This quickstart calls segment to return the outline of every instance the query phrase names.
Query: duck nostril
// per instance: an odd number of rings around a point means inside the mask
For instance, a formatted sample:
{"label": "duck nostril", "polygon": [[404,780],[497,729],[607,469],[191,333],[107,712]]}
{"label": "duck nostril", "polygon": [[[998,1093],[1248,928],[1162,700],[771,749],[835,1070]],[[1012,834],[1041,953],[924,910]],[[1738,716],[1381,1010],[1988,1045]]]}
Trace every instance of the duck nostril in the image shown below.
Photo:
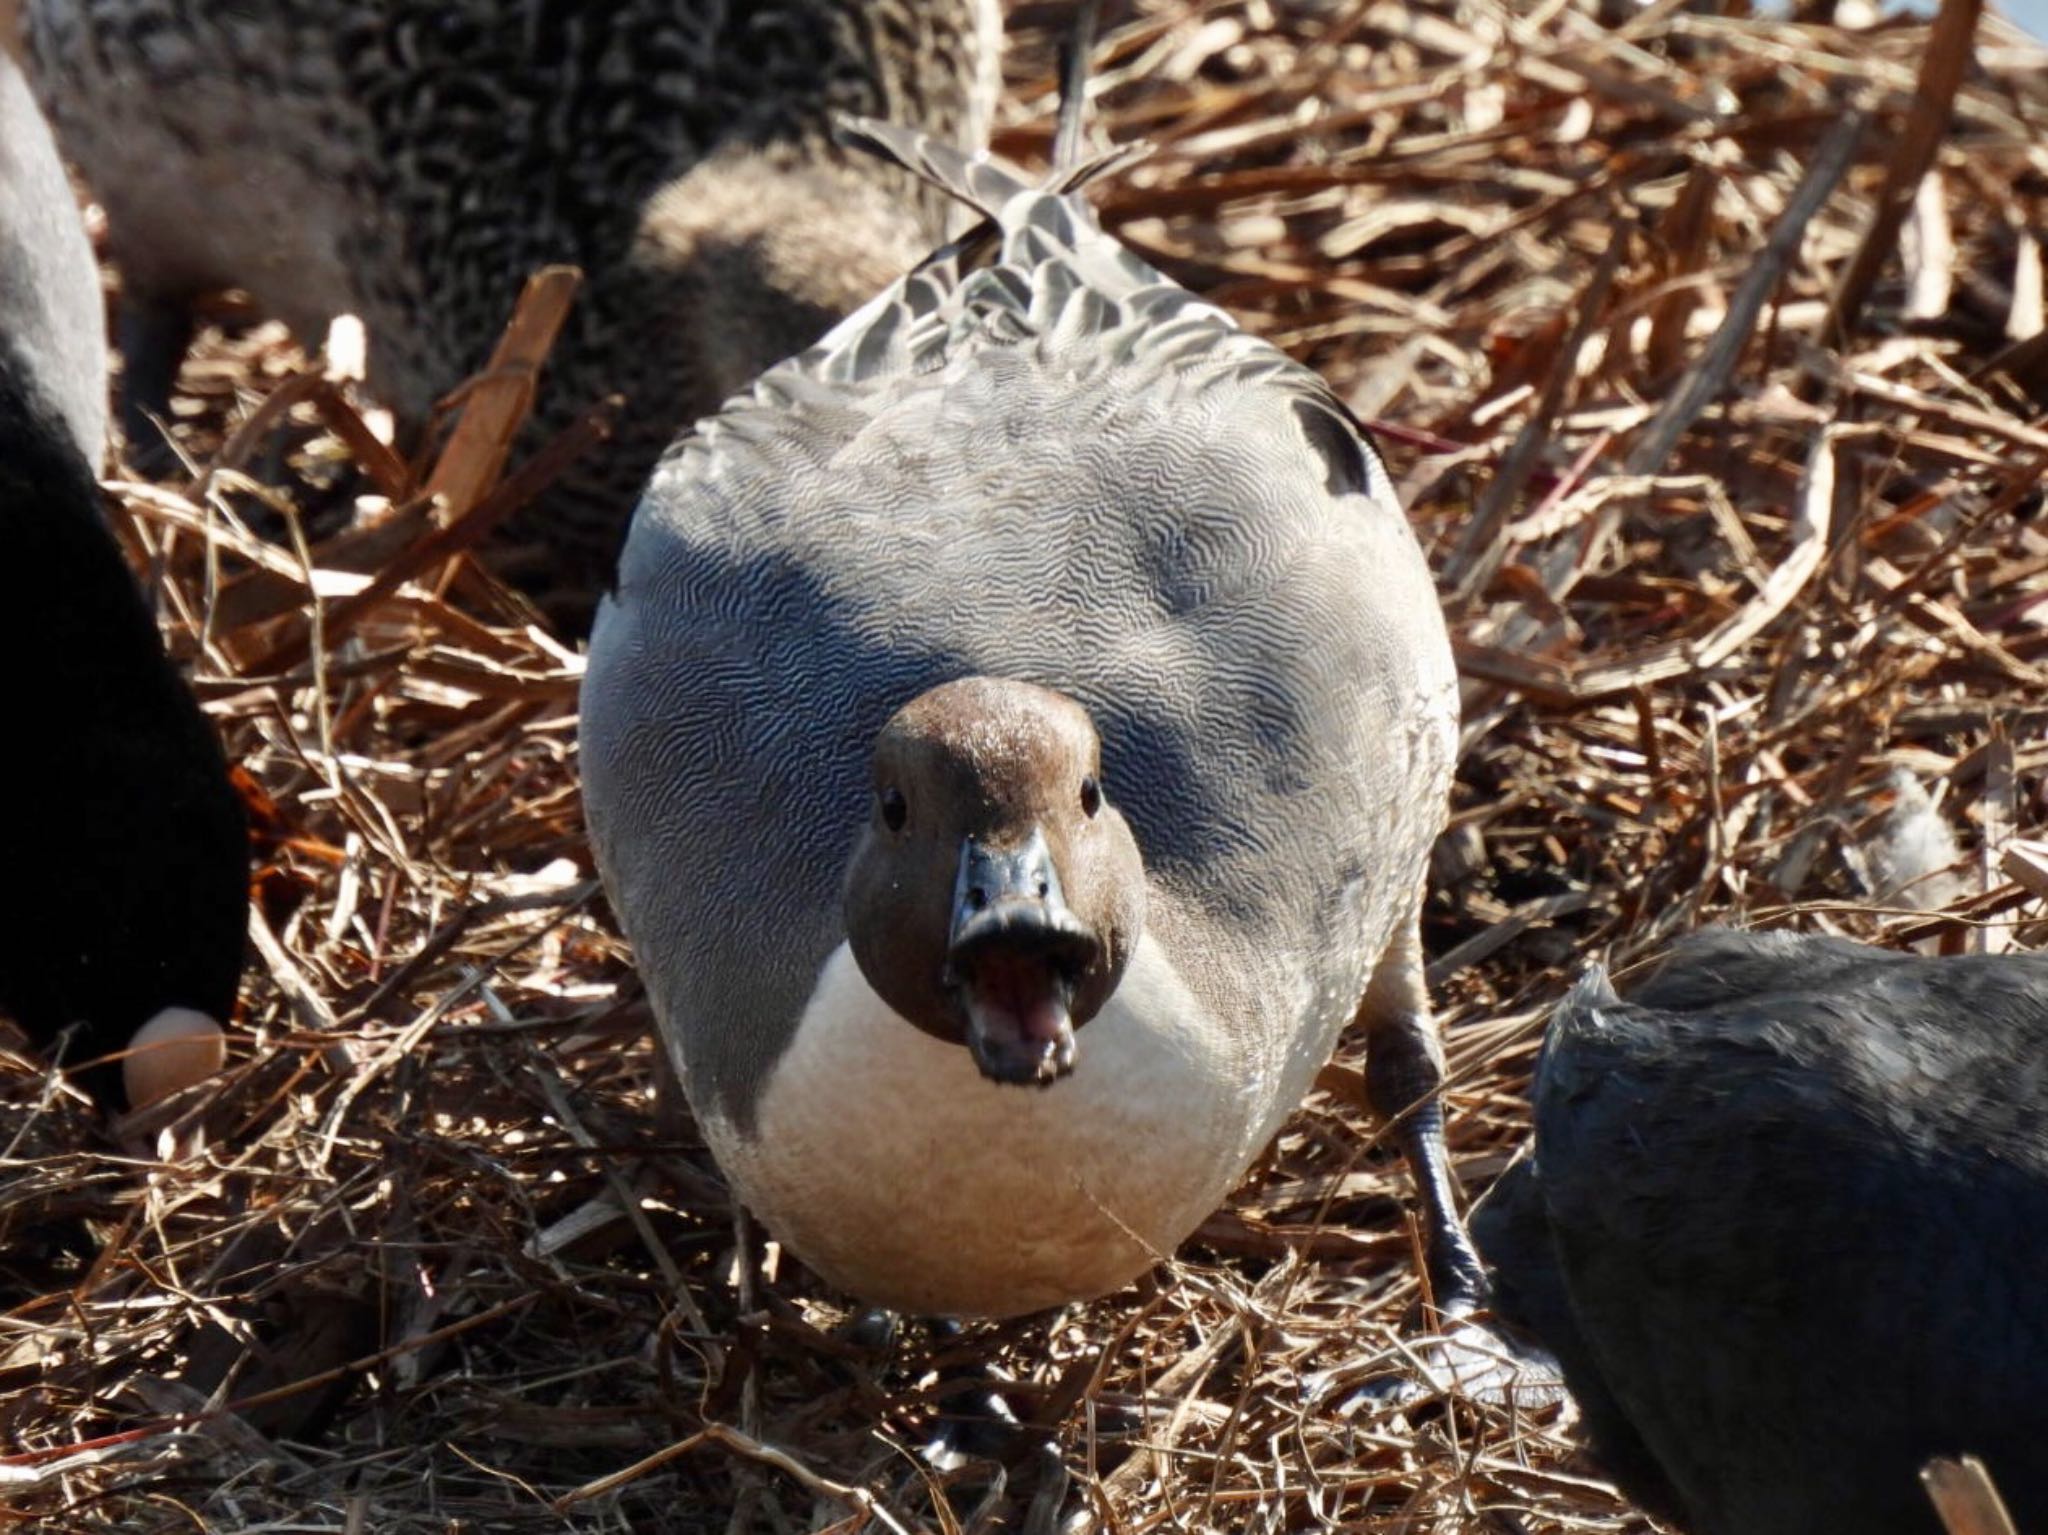
{"label": "duck nostril", "polygon": [[1041,875],[1036,881],[1036,894],[1041,899],[1047,898],[1049,891],[1049,885],[1047,879]]}
{"label": "duck nostril", "polygon": [[989,898],[987,890],[981,886],[971,886],[968,892],[968,903],[973,910],[980,911],[987,907]]}

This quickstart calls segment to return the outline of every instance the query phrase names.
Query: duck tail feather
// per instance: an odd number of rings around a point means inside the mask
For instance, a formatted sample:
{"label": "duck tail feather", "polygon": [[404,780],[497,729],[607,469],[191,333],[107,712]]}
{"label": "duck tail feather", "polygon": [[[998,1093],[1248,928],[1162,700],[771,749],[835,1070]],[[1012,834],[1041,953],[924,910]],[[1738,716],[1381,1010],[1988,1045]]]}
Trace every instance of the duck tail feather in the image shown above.
{"label": "duck tail feather", "polygon": [[1070,192],[1109,174],[1123,169],[1149,156],[1155,147],[1148,141],[1138,140],[1108,148],[1061,170],[1052,180],[1051,190],[1062,193]]}
{"label": "duck tail feather", "polygon": [[1061,42],[1059,60],[1059,108],[1052,159],[1055,175],[1078,164],[1083,157],[1088,75],[1099,21],[1100,0],[1078,0],[1070,27]]}
{"label": "duck tail feather", "polygon": [[1060,103],[1048,186],[1053,192],[1068,193],[1150,155],[1153,146],[1144,141],[1135,141],[1090,155],[1086,150],[1087,85],[1100,15],[1100,0],[1080,0],[1060,51]]}
{"label": "duck tail feather", "polygon": [[[997,221],[1004,207],[1015,197],[1041,187],[1023,171],[985,149],[971,154],[914,128],[858,115],[836,113],[831,120],[835,136],[843,143],[894,164]],[[1089,154],[1085,147],[1085,128],[1088,76],[1100,12],[1100,0],[1078,0],[1070,27],[1060,48],[1060,100],[1051,169],[1041,189],[1063,195],[1151,154],[1151,145],[1140,141]]]}
{"label": "duck tail feather", "polygon": [[[834,135],[844,144],[892,163],[993,219],[999,219],[1002,210],[1013,198],[1039,187],[1031,176],[987,150],[969,154],[922,131],[886,121],[847,114],[834,114]],[[1150,155],[1153,146],[1144,141],[1134,141],[1080,157],[1072,163],[1059,162],[1042,189],[1064,195]]]}
{"label": "duck tail feather", "polygon": [[1589,961],[1582,968],[1559,1008],[1559,1013],[1577,1015],[1622,1005],[1622,1001],[1615,989],[1605,967],[1597,961]]}
{"label": "duck tail feather", "polygon": [[1032,183],[1019,169],[985,151],[970,155],[922,131],[875,119],[837,113],[834,119],[835,134],[842,142],[894,164],[994,219],[1013,197],[1031,189]]}

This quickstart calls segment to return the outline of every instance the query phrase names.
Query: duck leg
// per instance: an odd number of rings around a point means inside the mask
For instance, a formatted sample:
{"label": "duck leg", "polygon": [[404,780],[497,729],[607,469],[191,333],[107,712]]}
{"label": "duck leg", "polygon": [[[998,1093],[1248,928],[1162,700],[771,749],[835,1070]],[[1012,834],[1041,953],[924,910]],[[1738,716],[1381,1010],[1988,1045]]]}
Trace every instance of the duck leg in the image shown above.
{"label": "duck leg", "polygon": [[[941,1471],[951,1471],[970,1460],[1007,1461],[1018,1456],[1029,1432],[1001,1392],[1001,1382],[984,1361],[956,1359],[937,1368],[941,1384],[936,1420],[922,1451],[927,1462]],[[834,1336],[872,1356],[878,1364],[886,1364],[910,1318],[889,1309],[876,1307],[863,1310],[836,1328]],[[941,1352],[966,1338],[966,1328],[955,1318],[933,1317],[924,1319],[934,1351]]]}
{"label": "duck leg", "polygon": [[1445,1325],[1440,1336],[1412,1353],[1421,1366],[1421,1378],[1399,1375],[1367,1388],[1366,1395],[1386,1403],[1402,1403],[1443,1391],[1532,1407],[1555,1401],[1562,1393],[1561,1375],[1554,1361],[1501,1338],[1473,1317],[1491,1302],[1491,1289],[1478,1252],[1458,1210],[1445,1137],[1445,1116],[1438,1097],[1445,1075],[1443,1048],[1427,995],[1418,914],[1403,925],[1377,966],[1357,1015],[1368,1031],[1366,1094],[1371,1110],[1392,1125],[1420,1194],[1425,1231],[1428,1277],[1435,1306]]}
{"label": "duck leg", "polygon": [[178,454],[165,435],[171,416],[171,395],[195,330],[194,314],[183,296],[167,296],[129,290],[122,295],[117,333],[123,364],[120,417],[130,464],[150,477],[165,477],[179,466]]}
{"label": "duck leg", "polygon": [[1445,1138],[1444,1112],[1438,1096],[1445,1074],[1443,1049],[1427,996],[1418,917],[1404,923],[1376,967],[1356,1016],[1367,1029],[1366,1087],[1369,1108],[1391,1126],[1410,1168],[1422,1203],[1430,1284],[1438,1310],[1460,1316],[1485,1304],[1487,1287],[1482,1263],[1457,1209]]}

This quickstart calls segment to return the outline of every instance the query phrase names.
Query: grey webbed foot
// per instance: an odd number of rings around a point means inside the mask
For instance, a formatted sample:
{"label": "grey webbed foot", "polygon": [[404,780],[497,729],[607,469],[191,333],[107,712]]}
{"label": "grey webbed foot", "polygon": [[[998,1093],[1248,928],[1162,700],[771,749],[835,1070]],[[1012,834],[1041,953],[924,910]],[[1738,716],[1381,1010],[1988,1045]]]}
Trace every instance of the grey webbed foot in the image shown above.
{"label": "grey webbed foot", "polygon": [[1477,1318],[1471,1309],[1440,1312],[1441,1332],[1407,1342],[1398,1356],[1385,1361],[1391,1373],[1373,1375],[1362,1384],[1355,1399],[1383,1408],[1407,1407],[1438,1397],[1457,1396],[1486,1405],[1531,1410],[1553,1407],[1569,1398],[1557,1362],[1541,1349],[1514,1339]]}
{"label": "grey webbed foot", "polygon": [[[965,1358],[939,1365],[935,1416],[921,1450],[924,1460],[940,1471],[955,1471],[972,1460],[1017,1464],[1043,1436],[1021,1419],[1002,1393],[1003,1382],[983,1360]],[[874,1307],[855,1314],[834,1330],[837,1339],[881,1361],[895,1351],[911,1319],[886,1308]],[[956,1319],[934,1318],[926,1323],[933,1344],[943,1347],[964,1338],[965,1330]]]}
{"label": "grey webbed foot", "polygon": [[1036,1484],[1020,1530],[1020,1535],[1052,1535],[1059,1527],[1061,1514],[1066,1505],[1072,1484],[1071,1474],[1057,1446],[1047,1441],[1033,1453],[1036,1460]]}

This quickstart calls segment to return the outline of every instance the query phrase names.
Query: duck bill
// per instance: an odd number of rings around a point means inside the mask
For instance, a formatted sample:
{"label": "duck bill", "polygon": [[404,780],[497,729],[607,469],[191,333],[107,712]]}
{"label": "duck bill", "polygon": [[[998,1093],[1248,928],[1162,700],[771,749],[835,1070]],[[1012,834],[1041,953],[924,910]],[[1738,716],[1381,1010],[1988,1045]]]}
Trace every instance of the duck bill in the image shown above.
{"label": "duck bill", "polygon": [[1065,904],[1056,867],[1041,832],[1035,829],[1020,846],[998,848],[972,837],[963,844],[956,885],[945,980],[963,1016],[965,1041],[980,1072],[994,1082],[1046,1086],[1072,1071],[1076,1054],[1073,1000],[1081,978],[1099,954],[1099,941]]}

